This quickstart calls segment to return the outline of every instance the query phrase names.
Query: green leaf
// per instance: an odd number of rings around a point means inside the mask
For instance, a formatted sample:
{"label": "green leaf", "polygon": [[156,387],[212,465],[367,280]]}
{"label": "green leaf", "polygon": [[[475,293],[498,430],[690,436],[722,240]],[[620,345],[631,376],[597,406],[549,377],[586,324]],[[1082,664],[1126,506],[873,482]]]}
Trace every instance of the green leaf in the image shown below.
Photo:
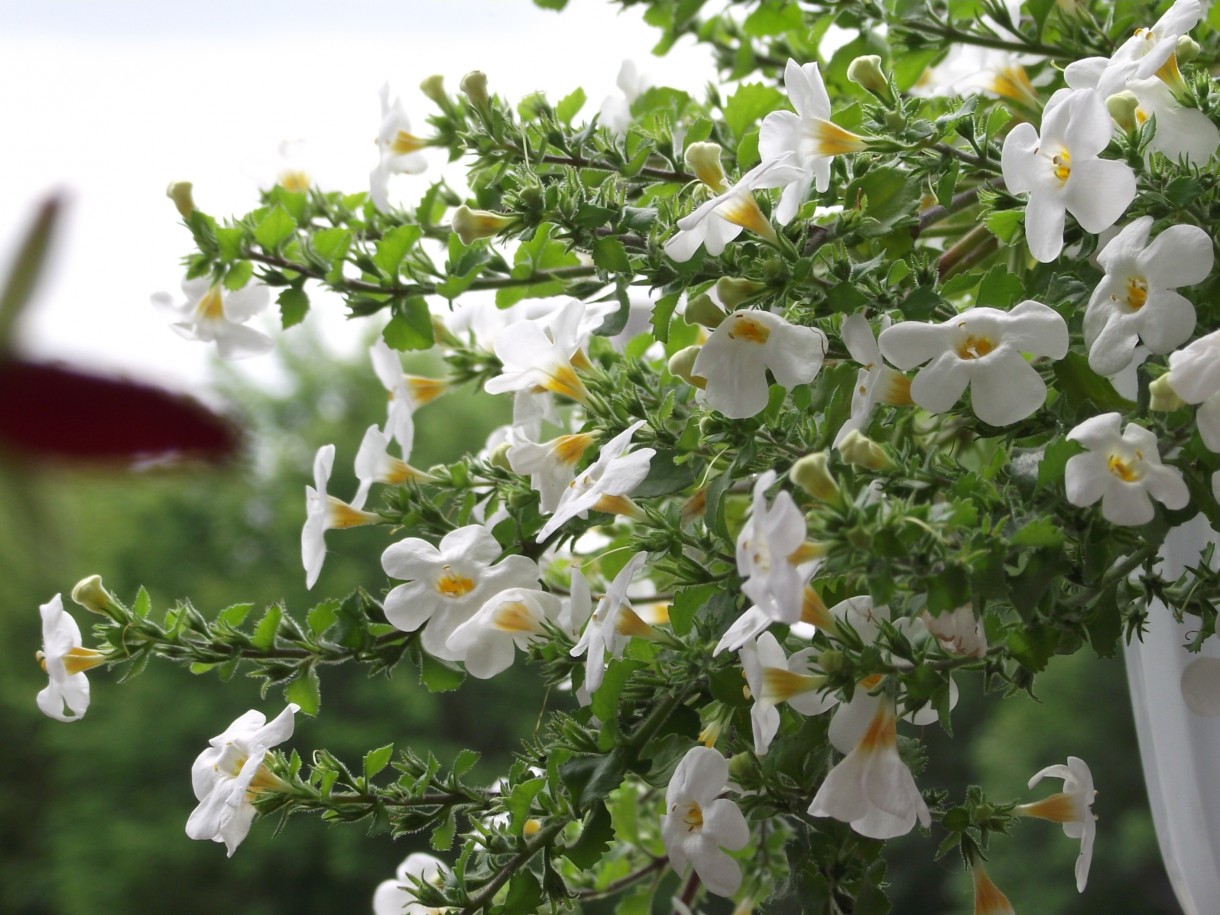
{"label": "green leaf", "polygon": [[310,631],[315,637],[320,636],[330,628],[337,621],[341,603],[338,599],[330,599],[318,604],[309,611],[306,617],[306,621]]}
{"label": "green leaf", "polygon": [[598,238],[594,241],[592,255],[594,263],[597,267],[610,273],[622,274],[635,276],[625,246],[616,238],[606,236]]}
{"label": "green leaf", "polygon": [[594,715],[603,721],[613,721],[617,715],[619,702],[618,697],[633,672],[647,666],[644,662],[627,659],[613,659],[607,667],[602,683],[592,696],[591,709]]}
{"label": "green leaf", "polygon": [[1098,412],[1117,411],[1128,415],[1137,405],[1118,394],[1109,380],[1092,371],[1084,354],[1070,351],[1065,357],[1054,364],[1054,373],[1061,391],[1073,408],[1097,408]]}
{"label": "green leaf", "polygon": [[528,818],[533,800],[546,785],[547,781],[546,777],[537,777],[515,785],[505,800],[505,806],[510,816],[510,820],[514,835],[520,835],[523,825]]}
{"label": "green leaf", "polygon": [[570,125],[574,116],[578,113],[583,106],[587,98],[584,90],[578,87],[559,101],[555,108],[557,118],[564,123]]}
{"label": "green leaf", "polygon": [[457,755],[451,769],[452,776],[456,779],[460,779],[464,775],[470,771],[480,758],[481,754],[475,750],[469,749],[462,749]]}
{"label": "green leaf", "polygon": [[429,349],[434,343],[435,339],[431,315],[425,299],[421,296],[412,296],[403,300],[396,300],[392,306],[392,318],[382,332],[384,342],[393,349],[400,351]]}
{"label": "green leaf", "polygon": [[146,618],[151,610],[151,599],[146,589],[142,585],[138,591],[132,609],[133,614],[140,618]]}
{"label": "green leaf", "polygon": [[694,473],[691,464],[675,464],[673,451],[662,449],[657,452],[650,462],[648,474],[643,482],[632,492],[633,496],[648,498],[671,494],[683,490],[694,483]]}
{"label": "green leaf", "polygon": [[670,324],[676,307],[681,297],[681,293],[671,293],[660,298],[654,303],[650,323],[653,329],[653,336],[661,343],[669,343]]}
{"label": "green leaf", "polygon": [[562,854],[580,869],[590,869],[600,862],[613,838],[613,831],[610,814],[603,803],[597,803],[584,823],[581,834],[576,841],[562,850]]}
{"label": "green leaf", "polygon": [[223,282],[224,289],[231,291],[239,290],[249,283],[253,275],[253,262],[246,260],[240,260],[232,265],[225,275]]}
{"label": "green leaf", "polygon": [[950,566],[926,580],[927,594],[927,609],[934,617],[953,610],[970,602],[971,596],[969,576],[960,566]]}
{"label": "green leaf", "polygon": [[296,229],[296,223],[286,209],[277,203],[254,228],[254,237],[258,244],[266,250],[276,250],[293,235]]}
{"label": "green leaf", "polygon": [[286,329],[302,322],[309,311],[310,303],[308,295],[301,289],[293,287],[285,287],[276,299],[280,309],[282,327]]}
{"label": "green leaf", "polygon": [[369,751],[363,758],[363,774],[366,779],[371,779],[384,770],[392,758],[394,750],[394,744],[388,744],[382,747]]}
{"label": "green leaf", "polygon": [[260,650],[267,650],[273,647],[277,630],[282,616],[282,607],[277,603],[268,606],[263,616],[251,634],[251,643]]}
{"label": "green leaf", "polygon": [[456,808],[450,807],[443,822],[435,828],[431,836],[430,843],[434,851],[445,852],[452,848],[456,832]]}
{"label": "green leaf", "polygon": [[420,676],[420,682],[432,693],[450,692],[458,688],[465,679],[465,674],[461,669],[435,658],[425,652],[421,657]]}
{"label": "green leaf", "polygon": [[517,872],[509,881],[507,894],[504,904],[504,911],[524,913],[542,911],[543,894],[541,885],[532,871],[525,869]]}
{"label": "green leaf", "polygon": [[747,35],[757,38],[780,35],[786,32],[803,30],[803,22],[800,9],[789,0],[765,0],[745,20],[742,25],[743,30]]}
{"label": "green leaf", "polygon": [[[218,621],[232,627],[237,627],[241,625],[255,605],[252,603],[238,603],[225,608],[218,615]],[[137,613],[139,604],[139,596],[137,596]]]}
{"label": "green leaf", "polygon": [[1053,655],[1058,642],[1057,632],[1048,627],[1037,626],[1027,628],[1010,630],[1007,640],[1009,650],[1013,657],[1031,671],[1038,672],[1044,669],[1049,659]]}
{"label": "green leaf", "polygon": [[785,95],[773,87],[758,83],[742,83],[724,105],[725,122],[737,137],[741,137],[767,114],[781,107],[786,100]]}
{"label": "green leaf", "polygon": [[216,229],[215,235],[220,259],[229,262],[238,260],[242,257],[245,238],[245,232],[242,228],[232,227],[226,227]]}
{"label": "green leaf", "polygon": [[569,0],[534,0],[535,5],[543,9],[558,11],[564,10]]}
{"label": "green leaf", "polygon": [[1066,464],[1069,458],[1085,450],[1079,443],[1062,438],[1050,443],[1046,448],[1042,459],[1038,465],[1036,489],[1041,489],[1049,485],[1056,485],[1064,479]]}
{"label": "green leaf", "polygon": [[1013,209],[1013,210],[992,211],[984,217],[983,222],[987,229],[1001,241],[1007,244],[1011,244],[1024,223],[1024,210]]}
{"label": "green leaf", "polygon": [[1010,539],[1010,544],[1014,546],[1029,547],[1051,547],[1060,546],[1064,540],[1064,534],[1058,525],[1051,518],[1040,518],[1021,527]]}
{"label": "green leaf", "polygon": [[854,206],[863,207],[865,215],[878,222],[878,226],[870,228],[868,235],[881,235],[888,232],[902,221],[914,218],[916,205],[921,195],[920,187],[905,170],[895,167],[883,166],[870,171],[850,184],[844,198]]}
{"label": "green leaf", "polygon": [[329,264],[343,259],[351,241],[351,232],[344,228],[336,227],[318,231],[311,236],[312,249]]}
{"label": "green leaf", "polygon": [[300,711],[309,716],[316,716],[320,707],[320,686],[317,673],[313,665],[309,664],[304,669],[303,674],[288,684],[284,691],[285,702],[293,702],[300,706]]}
{"label": "green leaf", "polygon": [[1011,271],[1006,265],[996,265],[984,277],[979,285],[975,303],[978,308],[986,306],[1006,310],[1024,296],[1024,286],[1019,276]]}
{"label": "green leaf", "polygon": [[385,233],[377,245],[372,261],[387,277],[397,278],[401,263],[411,249],[423,236],[422,228],[414,225],[404,225],[392,229]]}
{"label": "green leaf", "polygon": [[[626,771],[627,751],[620,746],[605,755],[584,755],[574,756],[560,767],[560,776],[577,809],[587,809],[594,805],[604,811],[604,807],[600,802],[622,783]],[[606,814],[608,827],[610,817]]]}

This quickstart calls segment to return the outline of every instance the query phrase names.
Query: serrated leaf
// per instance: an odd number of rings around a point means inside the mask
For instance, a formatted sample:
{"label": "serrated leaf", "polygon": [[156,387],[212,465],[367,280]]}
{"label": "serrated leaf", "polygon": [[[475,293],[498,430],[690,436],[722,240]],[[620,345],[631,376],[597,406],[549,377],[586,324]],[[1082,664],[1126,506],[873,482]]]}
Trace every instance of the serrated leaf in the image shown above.
{"label": "serrated leaf", "polygon": [[282,610],[279,604],[270,604],[251,635],[251,643],[258,649],[267,650],[273,647],[276,635],[282,615]]}
{"label": "serrated leaf", "polygon": [[520,834],[525,821],[528,817],[533,800],[545,786],[547,781],[546,777],[537,777],[515,785],[505,801],[505,806],[509,813],[514,834]]}
{"label": "serrated leaf", "polygon": [[245,231],[237,227],[225,227],[216,229],[215,236],[220,259],[224,261],[236,261],[242,257],[245,238]]}
{"label": "serrated leaf", "polygon": [[236,291],[247,285],[253,277],[253,262],[246,260],[241,260],[232,265],[225,275],[223,282],[224,289],[231,291]]}
{"label": "serrated leaf", "polygon": [[786,32],[803,30],[804,25],[800,9],[788,0],[765,0],[743,22],[742,29],[749,36],[758,38],[779,35]]}
{"label": "serrated leaf", "polygon": [[555,112],[559,120],[570,125],[574,116],[578,113],[583,106],[587,98],[584,90],[578,87],[559,101],[556,106]]}
{"label": "serrated leaf", "polygon": [[1084,354],[1070,351],[1065,357],[1054,364],[1054,373],[1062,393],[1072,406],[1078,408],[1088,406],[1096,407],[1099,412],[1118,411],[1129,415],[1136,405],[1119,394],[1108,380],[1092,371]]}
{"label": "serrated leaf", "polygon": [[456,832],[456,809],[450,808],[447,812],[444,821],[435,828],[431,836],[430,843],[434,850],[440,852],[447,851],[452,848]]}
{"label": "serrated leaf", "polygon": [[302,290],[294,287],[285,287],[277,298],[281,316],[281,326],[286,329],[302,322],[309,311],[310,303],[308,295]]}
{"label": "serrated leaf", "polygon": [[760,83],[742,83],[724,105],[724,120],[736,137],[743,137],[748,130],[758,124],[765,115],[781,107],[786,101],[785,95],[773,87]]}
{"label": "serrated leaf", "polygon": [[423,236],[422,228],[414,225],[406,225],[396,227],[386,232],[377,244],[373,258],[374,264],[388,277],[397,278],[401,263],[411,249]]}
{"label": "serrated leaf", "polygon": [[304,672],[285,687],[284,692],[285,702],[293,702],[300,706],[300,712],[310,716],[316,716],[320,707],[320,685],[318,676],[314,667],[311,663],[305,667]]}
{"label": "serrated leaf", "polygon": [[383,340],[393,349],[400,351],[429,349],[435,343],[435,334],[432,323],[431,314],[426,301],[422,296],[413,296],[403,300],[395,301],[392,307],[392,317],[382,333]]}
{"label": "serrated leaf", "polygon": [[254,228],[254,236],[257,243],[266,250],[276,250],[293,235],[296,229],[296,223],[286,209],[277,203]]}
{"label": "serrated leaf", "polygon": [[597,267],[610,273],[634,275],[630,261],[625,246],[616,238],[606,236],[595,239],[592,254],[594,263]]}
{"label": "serrated leaf", "polygon": [[235,628],[241,625],[255,605],[254,603],[238,603],[225,608],[218,615],[218,620],[227,625]]}
{"label": "serrated leaf", "polygon": [[460,778],[472,769],[480,758],[481,754],[474,750],[470,749],[463,749],[457,755],[451,769],[454,778]]}
{"label": "serrated leaf", "polygon": [[310,631],[315,637],[323,634],[337,621],[341,602],[336,599],[330,599],[315,606],[307,613],[306,621]]}
{"label": "serrated leaf", "polygon": [[382,747],[369,751],[363,758],[363,774],[366,779],[371,779],[384,770],[392,758],[394,750],[394,744],[388,744]]}
{"label": "serrated leaf", "polygon": [[864,205],[864,213],[879,224],[870,230],[869,235],[885,234],[902,220],[914,217],[916,205],[921,197],[921,188],[905,170],[896,167],[884,166],[872,170],[849,185],[844,197],[850,206]]}
{"label": "serrated leaf", "polygon": [[659,298],[654,302],[650,322],[653,329],[653,337],[661,343],[669,343],[669,337],[671,320],[676,307],[681,298],[680,293],[672,293]]}
{"label": "serrated leaf", "polygon": [[1064,540],[1064,534],[1057,524],[1051,518],[1040,518],[1024,525],[1011,537],[1009,542],[1014,546],[1033,547],[1048,547],[1061,545]]}
{"label": "serrated leaf", "polygon": [[984,217],[983,222],[987,229],[1001,241],[1010,245],[1023,225],[1025,214],[1023,210],[1003,210],[990,212]]}
{"label": "serrated leaf", "polygon": [[1015,274],[1005,265],[995,265],[983,278],[979,285],[975,302],[976,307],[990,307],[1007,310],[1024,295],[1024,285],[1019,276]]}
{"label": "serrated leaf", "polygon": [[351,232],[344,228],[335,227],[318,231],[312,235],[311,240],[314,251],[327,262],[332,264],[344,257],[351,241]]}
{"label": "serrated leaf", "polygon": [[421,657],[420,676],[420,682],[431,692],[436,693],[447,692],[457,689],[465,678],[465,674],[461,669],[435,658],[425,653]]}
{"label": "serrated leaf", "polygon": [[133,614],[140,618],[146,618],[151,610],[151,599],[145,587],[140,585],[132,609]]}
{"label": "serrated leaf", "polygon": [[584,869],[591,868],[600,861],[613,838],[613,830],[610,816],[604,804],[599,802],[594,807],[583,825],[581,833],[577,840],[562,850],[562,854],[578,867]]}

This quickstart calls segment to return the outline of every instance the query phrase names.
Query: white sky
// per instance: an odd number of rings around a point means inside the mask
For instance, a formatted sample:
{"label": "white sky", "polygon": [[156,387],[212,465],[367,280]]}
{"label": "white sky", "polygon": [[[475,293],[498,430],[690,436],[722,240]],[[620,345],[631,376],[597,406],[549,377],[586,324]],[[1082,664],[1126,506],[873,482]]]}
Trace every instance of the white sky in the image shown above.
{"label": "white sky", "polygon": [[[163,192],[170,180],[191,180],[199,206],[216,217],[242,214],[256,205],[258,185],[270,183],[284,165],[277,151],[287,141],[299,152],[299,164],[323,186],[351,191],[364,189],[376,156],[373,141],[380,119],[377,89],[388,81],[419,129],[433,106],[416,90],[421,78],[441,72],[451,92],[471,68],[487,72],[492,90],[515,100],[540,88],[556,99],[579,85],[589,96],[582,116],[591,115],[612,90],[621,61],[630,56],[652,80],[698,92],[714,74],[706,51],[684,44],[660,60],[648,53],[658,36],[633,10],[621,14],[605,0],[573,0],[562,15],[539,9],[529,0],[365,0],[340,4],[318,0],[210,0],[207,4],[160,0],[0,0],[0,201],[0,266],[7,263],[36,202],[53,187],[67,190],[72,203],[50,272],[20,330],[19,344],[26,355],[115,370],[181,388],[198,388],[212,347],[178,338],[148,301],[152,291],[179,292],[180,258],[190,251],[190,238]],[[397,179],[391,195],[416,200],[428,182],[426,177]],[[336,321],[325,321],[327,334],[352,339]]]}

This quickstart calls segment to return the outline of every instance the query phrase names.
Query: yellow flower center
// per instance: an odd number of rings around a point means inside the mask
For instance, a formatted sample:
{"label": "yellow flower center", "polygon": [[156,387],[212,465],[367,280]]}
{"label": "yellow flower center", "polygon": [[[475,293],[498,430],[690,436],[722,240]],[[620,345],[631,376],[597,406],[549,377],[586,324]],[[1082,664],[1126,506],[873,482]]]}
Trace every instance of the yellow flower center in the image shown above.
{"label": "yellow flower center", "polygon": [[563,464],[571,466],[576,464],[593,441],[594,435],[587,433],[560,436],[554,442],[553,451],[557,459]]}
{"label": "yellow flower center", "polygon": [[447,391],[450,383],[445,379],[438,379],[409,375],[404,377],[413,402],[417,407],[428,403]]}
{"label": "yellow flower center", "polygon": [[285,190],[296,193],[302,193],[308,190],[310,185],[310,180],[308,176],[305,172],[298,170],[290,170],[282,173],[278,182]]}
{"label": "yellow flower center", "polygon": [[329,504],[329,519],[328,528],[333,529],[344,529],[371,524],[380,523],[381,519],[378,515],[355,508],[349,504],[333,496],[328,496]]}
{"label": "yellow flower center", "polygon": [[1134,312],[1142,308],[1146,303],[1148,292],[1148,282],[1143,276],[1129,276],[1126,281],[1126,294],[1128,307]]}
{"label": "yellow flower center", "polygon": [[956,349],[957,355],[963,359],[975,359],[984,357],[994,350],[995,344],[988,336],[976,336],[968,333],[964,340],[960,342]]}
{"label": "yellow flower center", "polygon": [[222,321],[225,317],[222,294],[219,285],[212,285],[200,300],[195,309],[195,316],[197,320],[216,321]]}
{"label": "yellow flower center", "polygon": [[445,597],[453,599],[463,597],[472,591],[475,587],[474,581],[453,571],[451,567],[446,565],[442,574],[435,585],[437,591]]}
{"label": "yellow flower center", "polygon": [[1125,482],[1130,483],[1140,480],[1143,475],[1142,469],[1137,462],[1142,461],[1143,455],[1138,449],[1135,454],[1135,460],[1129,460],[1118,454],[1112,454],[1108,457],[1107,466],[1110,473],[1118,477]]}
{"label": "yellow flower center", "polygon": [[410,133],[400,129],[396,134],[390,145],[393,152],[397,155],[403,155],[418,151],[426,145],[421,139]]}
{"label": "yellow flower center", "polygon": [[519,601],[515,601],[499,605],[493,614],[492,619],[496,628],[504,632],[517,633],[534,633],[541,632],[541,628],[535,617],[524,603]]}
{"label": "yellow flower center", "polygon": [[727,333],[730,339],[741,340],[752,343],[765,344],[770,337],[770,330],[761,322],[751,317],[745,316],[735,316],[732,324]]}
{"label": "yellow flower center", "polygon": [[762,672],[762,699],[775,704],[787,701],[795,696],[818,689],[826,682],[826,678],[817,675],[796,673],[785,668],[773,667],[763,667]]}
{"label": "yellow flower center", "polygon": [[741,195],[735,195],[720,206],[716,211],[720,216],[729,222],[750,230],[771,241],[775,241],[777,237],[774,229],[759,207],[752,193]]}
{"label": "yellow flower center", "polygon": [[864,138],[825,119],[813,118],[810,131],[814,152],[825,157],[861,151],[867,148],[868,144]]}
{"label": "yellow flower center", "polygon": [[692,801],[687,806],[682,816],[682,820],[687,826],[689,832],[693,832],[702,828],[704,822],[701,808],[698,803]]}
{"label": "yellow flower center", "polygon": [[1037,102],[1037,94],[1024,68],[1019,64],[1015,64],[1003,68],[994,75],[988,88],[997,95],[1014,101],[1020,104],[1029,105]]}
{"label": "yellow flower center", "polygon": [[1062,183],[1066,183],[1070,176],[1071,172],[1071,159],[1069,151],[1065,148],[1061,148],[1058,154],[1052,157],[1051,161],[1054,167],[1053,170],[1054,177]]}

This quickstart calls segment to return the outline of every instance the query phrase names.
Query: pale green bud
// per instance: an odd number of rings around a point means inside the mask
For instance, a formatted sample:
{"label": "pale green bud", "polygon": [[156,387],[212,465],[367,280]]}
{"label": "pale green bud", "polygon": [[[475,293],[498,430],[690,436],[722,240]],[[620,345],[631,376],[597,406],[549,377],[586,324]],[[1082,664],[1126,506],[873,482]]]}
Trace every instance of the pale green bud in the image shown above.
{"label": "pale green bud", "polygon": [[866,90],[877,95],[888,97],[890,92],[887,78],[881,66],[881,58],[877,55],[861,55],[852,60],[847,69],[847,75],[849,79]]}
{"label": "pale green bud", "polygon": [[688,301],[684,314],[684,320],[691,325],[700,325],[709,329],[714,329],[722,323],[726,316],[725,314],[706,293],[702,293]]}
{"label": "pale green bud", "polygon": [[1156,411],[1171,412],[1181,408],[1186,404],[1172,388],[1170,379],[1171,373],[1163,375],[1151,382],[1149,389],[1150,393],[1149,409]]}
{"label": "pale green bud", "polygon": [[685,163],[704,184],[717,193],[727,190],[727,177],[721,164],[721,155],[722,149],[719,144],[711,142],[695,142],[686,147],[684,158]]}
{"label": "pale green bud", "polygon": [[483,210],[474,210],[463,204],[456,209],[451,219],[451,227],[465,246],[478,239],[493,237],[513,224],[515,220],[515,216],[499,214]]}
{"label": "pale green bud", "polygon": [[101,576],[95,574],[85,578],[76,584],[71,593],[74,602],[92,612],[117,620],[123,616],[123,609],[117,600],[103,585]]}
{"label": "pale green bud", "polygon": [[828,502],[839,500],[839,485],[829,470],[829,457],[824,451],[800,458],[789,471],[791,481],[812,497]]}
{"label": "pale green bud", "polygon": [[668,361],[668,368],[671,374],[685,381],[696,388],[702,389],[706,388],[706,379],[693,373],[693,367],[701,347],[696,345],[692,345],[684,348],[673,354]]}
{"label": "pale green bud", "polygon": [[873,470],[892,470],[896,465],[887,452],[881,445],[862,434],[859,430],[853,429],[842,440],[837,447],[843,461]]}
{"label": "pale green bud", "polygon": [[486,106],[489,100],[487,78],[483,72],[475,70],[465,74],[460,83],[460,89],[474,105],[481,108]]}
{"label": "pale green bud", "polygon": [[1127,89],[1106,98],[1106,107],[1116,124],[1125,131],[1132,131],[1139,126],[1137,112],[1140,106],[1139,100],[1135,94]]}
{"label": "pale green bud", "polygon": [[742,304],[757,296],[760,292],[766,289],[766,285],[743,278],[731,277],[721,277],[715,284],[716,296],[724,307],[730,311],[735,310]]}
{"label": "pale green bud", "polygon": [[428,98],[437,104],[442,105],[448,100],[443,85],[443,76],[439,74],[434,74],[424,79],[419,85],[421,92]]}
{"label": "pale green bud", "polygon": [[843,652],[834,649],[830,649],[820,653],[818,661],[818,665],[826,674],[834,674],[842,671],[845,667],[846,658]]}
{"label": "pale green bud", "polygon": [[1175,51],[1175,55],[1178,65],[1191,62],[1198,58],[1201,50],[1200,45],[1192,38],[1188,35],[1181,35],[1177,41]]}
{"label": "pale green bud", "polygon": [[196,208],[192,196],[192,183],[186,181],[172,182],[167,188],[166,194],[173,202],[178,212],[184,219],[188,218]]}
{"label": "pale green bud", "polygon": [[514,472],[508,460],[507,453],[511,446],[508,442],[504,442],[493,449],[488,458],[488,463],[495,467],[507,471]]}

